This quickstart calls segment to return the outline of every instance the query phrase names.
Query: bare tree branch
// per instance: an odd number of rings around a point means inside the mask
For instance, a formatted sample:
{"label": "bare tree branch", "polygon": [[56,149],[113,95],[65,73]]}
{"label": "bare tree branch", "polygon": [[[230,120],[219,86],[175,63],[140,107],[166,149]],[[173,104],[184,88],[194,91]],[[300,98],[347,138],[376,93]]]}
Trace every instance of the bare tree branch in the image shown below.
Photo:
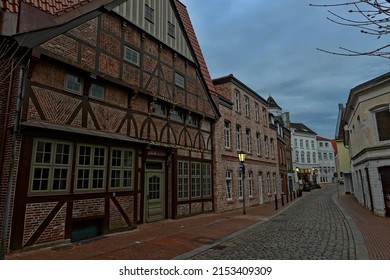
{"label": "bare tree branch", "polygon": [[[362,0],[358,1],[343,2],[331,4],[309,4],[313,7],[341,8],[345,9],[349,8],[349,10],[343,10],[344,14],[348,13],[352,17],[343,16],[338,12],[328,10],[328,12],[331,16],[326,18],[331,22],[343,26],[358,28],[362,34],[375,36],[379,39],[389,34],[390,32],[390,0],[383,1],[373,0]],[[354,56],[376,56],[390,59],[390,45],[386,45],[375,50],[363,51],[357,51],[342,47],[339,48],[344,52],[335,52],[326,50],[319,48],[317,49],[323,52],[335,55]]]}

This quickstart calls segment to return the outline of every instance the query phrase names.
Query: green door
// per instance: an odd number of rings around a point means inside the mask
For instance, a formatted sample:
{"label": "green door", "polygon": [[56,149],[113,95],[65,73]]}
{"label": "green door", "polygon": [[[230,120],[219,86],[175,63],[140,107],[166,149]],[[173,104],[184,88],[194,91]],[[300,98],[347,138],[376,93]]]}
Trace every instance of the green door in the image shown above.
{"label": "green door", "polygon": [[[163,167],[164,166],[163,162],[147,162],[146,176],[145,181],[146,185],[145,194],[146,204],[145,202],[146,209],[145,216],[146,222],[151,222],[161,220],[165,218],[165,213],[164,209],[165,201],[165,183],[165,177]],[[150,169],[153,165],[156,169],[152,170]],[[158,166],[161,166],[161,169],[157,169]]]}

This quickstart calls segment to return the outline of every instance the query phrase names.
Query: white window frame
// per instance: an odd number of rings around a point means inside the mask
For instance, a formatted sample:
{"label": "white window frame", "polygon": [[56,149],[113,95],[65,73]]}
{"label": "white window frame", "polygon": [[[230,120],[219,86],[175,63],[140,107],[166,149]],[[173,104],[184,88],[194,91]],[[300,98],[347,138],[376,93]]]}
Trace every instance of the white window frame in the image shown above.
{"label": "white window frame", "polygon": [[[116,147],[111,149],[110,164],[110,176],[109,183],[111,191],[123,190],[130,190],[134,189],[133,179],[134,175],[134,161],[135,155],[134,150],[131,149],[119,148]],[[114,178],[113,176],[113,172],[117,172],[120,176],[115,178],[120,181],[118,185],[113,186],[113,182]],[[116,152],[120,152],[119,164],[115,162],[113,157]],[[130,161],[129,156],[125,156],[126,154],[130,155]],[[126,173],[130,172],[130,176]]]}
{"label": "white window frame", "polygon": [[250,129],[246,129],[246,151],[247,153],[251,153],[251,131]]}
{"label": "white window frame", "polygon": [[242,129],[240,125],[236,125],[236,145],[237,151],[241,151],[242,149]]}
{"label": "white window frame", "polygon": [[[74,185],[75,192],[79,192],[104,191],[106,187],[106,170],[107,152],[107,148],[103,146],[86,144],[81,143],[77,145],[77,156],[75,165],[75,187]],[[90,149],[90,155],[81,154],[81,147],[85,148]],[[104,150],[103,161],[99,161],[100,164],[95,164],[95,160],[101,158],[100,151]],[[84,181],[88,184],[84,187],[80,187],[79,182]],[[102,186],[96,186],[95,183],[97,181],[101,182]],[[98,172],[100,176],[95,178],[96,173],[94,172]],[[81,162],[84,157],[85,161]],[[99,154],[95,153],[99,150]],[[82,174],[83,171],[87,173]]]}
{"label": "white window frame", "polygon": [[249,117],[250,115],[249,99],[249,97],[248,96],[244,96],[244,112],[246,117]]}
{"label": "white window frame", "polygon": [[[100,100],[104,100],[104,87],[103,85],[99,83],[94,83],[94,81],[91,85],[89,93],[89,96],[92,98]],[[101,95],[96,95],[97,91],[92,88],[96,87],[96,89],[101,89],[101,92],[97,92]]]}
{"label": "white window frame", "polygon": [[[35,194],[52,193],[50,194],[69,192],[70,188],[73,156],[73,146],[71,143],[64,141],[58,141],[39,138],[35,138],[33,145],[33,153],[31,161],[29,194]],[[50,146],[50,151],[42,151],[46,156],[46,160],[38,160],[38,146],[42,144]],[[70,149],[68,154],[58,150],[60,146],[66,145]],[[61,188],[55,189],[54,184],[59,183],[60,185],[62,180],[66,180],[65,184],[65,188]],[[61,176],[58,178],[54,178],[58,171],[62,176],[64,171],[67,173],[65,177]],[[47,171],[47,177],[42,177],[42,171],[46,169],[45,174]],[[34,182],[39,182],[39,187],[37,190],[34,186]],[[35,176],[37,170],[41,170],[39,178]],[[42,190],[42,182],[46,180],[46,187]],[[62,162],[57,162],[59,156]],[[63,161],[67,158],[67,162]]]}
{"label": "white window frame", "polygon": [[177,197],[178,195],[178,200],[187,200],[189,199],[190,173],[190,166],[188,161],[178,161],[178,192]]}
{"label": "white window frame", "polygon": [[230,149],[231,147],[231,124],[230,122],[225,120],[224,123],[224,136],[225,148]]}
{"label": "white window frame", "polygon": [[235,108],[236,112],[240,112],[241,111],[240,108],[240,92],[237,90],[234,91],[235,102],[234,100]]}
{"label": "white window frame", "polygon": [[124,60],[131,63],[132,64],[139,67],[140,65],[140,53],[132,48],[125,46],[124,56]]}
{"label": "white window frame", "polygon": [[[74,93],[81,94],[83,93],[83,80],[80,76],[69,73],[67,73],[65,77],[64,85],[64,89],[67,91]],[[77,85],[78,89],[75,88]]]}
{"label": "white window frame", "polygon": [[233,199],[232,190],[232,172],[231,170],[227,170],[226,173],[226,198],[227,200],[231,200]]}

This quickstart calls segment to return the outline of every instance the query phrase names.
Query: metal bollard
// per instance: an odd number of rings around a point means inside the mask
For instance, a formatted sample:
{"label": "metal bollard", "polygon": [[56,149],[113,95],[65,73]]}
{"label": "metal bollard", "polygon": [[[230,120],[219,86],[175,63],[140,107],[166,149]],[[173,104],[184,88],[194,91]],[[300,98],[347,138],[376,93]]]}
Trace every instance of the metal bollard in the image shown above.
{"label": "metal bollard", "polygon": [[278,210],[278,206],[277,197],[275,194],[275,210]]}
{"label": "metal bollard", "polygon": [[286,194],[286,202],[288,205],[289,201],[289,194]]}
{"label": "metal bollard", "polygon": [[293,191],[293,195],[294,199],[296,199],[296,195],[295,191]]}
{"label": "metal bollard", "polygon": [[281,194],[281,203],[283,207],[284,205],[284,201],[283,194]]}
{"label": "metal bollard", "polygon": [[292,196],[292,192],[290,192],[290,201],[294,200],[293,199]]}

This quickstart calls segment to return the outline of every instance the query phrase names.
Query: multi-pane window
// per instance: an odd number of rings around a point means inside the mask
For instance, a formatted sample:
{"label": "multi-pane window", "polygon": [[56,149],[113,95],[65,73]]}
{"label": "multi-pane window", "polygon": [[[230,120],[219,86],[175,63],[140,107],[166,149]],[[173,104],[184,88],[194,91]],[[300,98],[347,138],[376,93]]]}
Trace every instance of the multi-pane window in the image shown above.
{"label": "multi-pane window", "polygon": [[331,153],[329,153],[329,160],[333,160],[333,154]]}
{"label": "multi-pane window", "polygon": [[311,148],[314,149],[315,147],[315,143],[313,139],[311,142]]}
{"label": "multi-pane window", "polygon": [[249,109],[249,98],[246,96],[244,96],[244,112],[246,117],[249,117],[250,112]]}
{"label": "multi-pane window", "polygon": [[261,135],[260,133],[256,133],[256,145],[257,155],[261,155]]}
{"label": "multi-pane window", "polygon": [[303,139],[298,140],[300,141],[300,148],[303,148]]}
{"label": "multi-pane window", "polygon": [[275,147],[274,140],[272,137],[270,140],[270,146],[271,158],[274,158],[275,156]]}
{"label": "multi-pane window", "polygon": [[226,173],[226,198],[229,200],[233,199],[232,198],[232,172],[231,170],[227,170]]}
{"label": "multi-pane window", "polygon": [[305,155],[304,151],[301,151],[301,163],[304,163],[305,161]]}
{"label": "multi-pane window", "polygon": [[299,151],[295,151],[295,156],[296,162],[300,163],[299,162]]}
{"label": "multi-pane window", "polygon": [[298,147],[298,141],[296,140],[299,140],[295,138],[294,141],[294,146],[297,147]]}
{"label": "multi-pane window", "polygon": [[184,123],[184,121],[185,117],[183,112],[179,110],[175,109],[172,109],[170,112],[170,119],[176,122],[183,123]]}
{"label": "multi-pane window", "polygon": [[199,127],[199,118],[196,116],[192,115],[188,115],[186,120],[186,124],[187,124],[194,127]]}
{"label": "multi-pane window", "polygon": [[252,197],[253,197],[253,174],[252,172],[248,172],[248,182],[249,196]]}
{"label": "multi-pane window", "polygon": [[260,118],[259,106],[258,103],[255,103],[255,121],[258,122],[259,122]]}
{"label": "multi-pane window", "polygon": [[268,157],[269,155],[269,149],[268,138],[266,135],[264,138],[265,152],[265,156]]}
{"label": "multi-pane window", "polygon": [[327,153],[323,153],[323,160],[326,161],[328,160],[327,155]]}
{"label": "multi-pane window", "polygon": [[311,163],[311,153],[309,152],[307,152],[307,163]]}
{"label": "multi-pane window", "polygon": [[238,112],[240,112],[240,92],[236,90],[235,90],[234,94],[234,98],[235,110]]}
{"label": "multi-pane window", "polygon": [[202,193],[203,197],[209,197],[212,195],[211,176],[211,164],[205,163],[203,163],[202,166]]}
{"label": "multi-pane window", "polygon": [[251,131],[250,129],[246,129],[246,149],[247,153],[251,153]]}
{"label": "multi-pane window", "polygon": [[110,178],[110,187],[112,190],[123,189],[129,189],[133,186],[132,182],[133,170],[133,151],[131,150],[115,148],[111,150],[111,162],[110,167],[111,171]]}
{"label": "multi-pane window", "polygon": [[305,140],[306,148],[309,149],[309,140]]}
{"label": "multi-pane window", "polygon": [[91,86],[89,94],[89,96],[100,100],[104,100],[104,89],[103,85],[95,83],[92,83]]}
{"label": "multi-pane window", "polygon": [[34,141],[34,147],[32,161],[32,166],[31,170],[32,174],[30,189],[31,193],[48,192],[55,192],[68,191],[69,189],[71,170],[71,160],[72,148],[70,144],[65,142],[59,142],[40,139]]}
{"label": "multi-pane window", "polygon": [[243,182],[244,184],[243,179],[244,181],[243,177],[243,173],[240,169],[240,171],[238,171],[238,192],[239,198],[243,198]]}
{"label": "multi-pane window", "polygon": [[276,187],[277,189],[276,175],[277,174],[273,173],[273,190],[275,194],[277,190]]}
{"label": "multi-pane window", "polygon": [[314,151],[312,154],[313,159],[313,163],[316,163],[316,154]]}
{"label": "multi-pane window", "polygon": [[270,194],[271,192],[271,184],[270,177],[270,173],[267,173],[266,182],[267,193]]}
{"label": "multi-pane window", "polygon": [[263,123],[266,127],[267,123],[267,112],[265,108],[262,108],[262,115]]}
{"label": "multi-pane window", "polygon": [[230,126],[230,122],[226,121],[224,121],[224,136],[225,148],[230,148],[231,146],[231,135]]}
{"label": "multi-pane window", "polygon": [[106,151],[105,147],[89,145],[81,144],[78,145],[77,154],[75,184],[75,189],[78,191],[103,190],[105,186],[105,173]]}
{"label": "multi-pane window", "polygon": [[319,151],[318,156],[319,161],[322,161],[322,155]]}
{"label": "multi-pane window", "polygon": [[386,106],[384,110],[377,111],[375,114],[375,119],[377,128],[378,136],[379,141],[385,141],[390,140],[390,124],[389,126],[390,120],[390,105]]}
{"label": "multi-pane window", "polygon": [[154,11],[150,6],[146,5],[145,6],[145,18],[149,21],[153,23],[154,21]]}
{"label": "multi-pane window", "polygon": [[68,73],[66,76],[65,81],[65,90],[71,91],[72,92],[79,93],[81,94],[83,90],[82,86],[82,80],[80,77]]}
{"label": "multi-pane window", "polygon": [[241,127],[242,126],[238,125],[236,127],[236,143],[237,151],[241,151],[242,147],[241,142]]}
{"label": "multi-pane window", "polygon": [[182,75],[176,72],[175,73],[175,85],[179,87],[184,89],[185,87],[185,77]]}
{"label": "multi-pane window", "polygon": [[197,162],[192,162],[191,165],[191,197],[193,198],[197,198],[201,196],[201,164]]}
{"label": "multi-pane window", "polygon": [[137,66],[140,66],[140,57],[139,52],[129,47],[125,46],[124,53],[124,59],[129,62]]}
{"label": "multi-pane window", "polygon": [[167,109],[165,105],[155,102],[153,106],[153,113],[160,116],[166,117],[167,115]]}
{"label": "multi-pane window", "polygon": [[189,197],[189,162],[182,161],[178,161],[178,198],[179,200],[188,199]]}

